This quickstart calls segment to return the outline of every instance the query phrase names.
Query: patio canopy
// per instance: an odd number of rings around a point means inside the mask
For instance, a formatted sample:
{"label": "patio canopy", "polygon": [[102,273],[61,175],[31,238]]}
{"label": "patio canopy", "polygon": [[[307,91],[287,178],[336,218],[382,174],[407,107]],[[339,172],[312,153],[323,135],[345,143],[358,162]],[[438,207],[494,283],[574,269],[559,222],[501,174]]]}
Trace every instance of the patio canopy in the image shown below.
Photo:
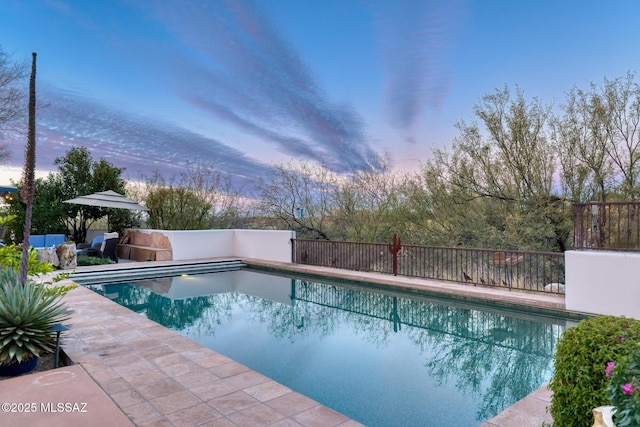
{"label": "patio canopy", "polygon": [[120,209],[139,210],[147,211],[148,209],[136,202],[116,192],[110,190],[108,191],[100,192],[64,201],[64,203],[79,204],[88,206],[110,208]]}

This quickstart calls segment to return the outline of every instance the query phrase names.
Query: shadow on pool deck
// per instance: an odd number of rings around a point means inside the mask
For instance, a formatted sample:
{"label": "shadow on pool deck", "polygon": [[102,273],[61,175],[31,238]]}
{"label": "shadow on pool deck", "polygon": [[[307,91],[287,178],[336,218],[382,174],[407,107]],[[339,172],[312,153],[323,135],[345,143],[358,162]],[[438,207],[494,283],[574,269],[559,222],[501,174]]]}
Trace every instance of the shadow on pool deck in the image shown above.
{"label": "shadow on pool deck", "polygon": [[90,425],[94,427],[133,426],[132,422],[124,415],[110,398],[79,364],[4,380],[0,389],[0,401],[3,405],[0,425],[7,426],[53,427],[86,426]]}
{"label": "shadow on pool deck", "polygon": [[[360,424],[228,358],[186,338],[85,288],[77,288],[64,297],[73,313],[63,344],[65,352],[78,366],[60,368],[49,373],[72,370],[75,375],[67,380],[67,384],[50,388],[57,390],[53,398],[29,384],[36,373],[2,382],[5,402],[17,401],[17,394],[8,390],[21,389],[29,397],[28,402],[80,402],[87,401],[87,413],[78,413],[78,418],[65,420],[64,426],[87,425],[87,415],[91,425],[101,426],[97,422],[108,421],[103,425],[172,426],[335,426],[352,427]],[[280,263],[271,263],[255,260],[242,260],[248,264],[340,278],[411,290],[424,290],[466,298],[526,305],[531,304],[554,310],[564,310],[564,298],[560,295],[536,295],[473,287],[451,283]],[[540,426],[543,421],[552,422],[546,410],[551,394],[545,386],[486,422],[481,427]],[[19,419],[19,425],[51,426],[55,416],[72,414],[47,414],[40,412]],[[90,389],[94,400],[76,398],[75,394],[66,394],[65,387],[73,391]],[[108,269],[124,268],[115,264]],[[181,264],[175,261],[162,264]]]}

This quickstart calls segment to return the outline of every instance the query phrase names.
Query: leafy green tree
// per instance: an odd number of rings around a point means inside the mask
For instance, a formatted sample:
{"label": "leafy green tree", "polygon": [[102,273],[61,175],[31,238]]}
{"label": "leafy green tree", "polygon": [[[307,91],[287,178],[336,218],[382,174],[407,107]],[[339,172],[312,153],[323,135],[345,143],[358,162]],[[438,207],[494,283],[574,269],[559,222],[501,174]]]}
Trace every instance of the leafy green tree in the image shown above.
{"label": "leafy green tree", "polygon": [[[66,233],[67,231],[65,220],[67,214],[61,201],[64,197],[56,183],[55,175],[51,174],[48,177],[35,179],[35,195],[33,204],[31,226],[31,234]],[[16,242],[23,242],[23,231],[22,224],[24,224],[26,206],[21,196],[22,182],[17,185],[18,190],[13,199],[9,204],[8,212],[16,216],[16,220],[12,222],[8,225],[9,236],[12,236],[12,240]]]}
{"label": "leafy green tree", "polygon": [[167,179],[157,171],[150,177],[143,177],[145,183],[137,191],[138,195],[145,200],[146,206],[149,210],[149,224],[152,228],[178,230],[217,228],[230,228],[236,226],[243,215],[239,202],[239,191],[232,186],[229,177],[223,175],[211,165],[194,163],[189,165],[182,172]]}
{"label": "leafy green tree", "polygon": [[[125,168],[117,168],[102,158],[96,162],[85,147],[73,147],[62,157],[55,159],[55,164],[59,169],[59,173],[51,173],[44,179],[36,179],[32,227],[34,233],[64,232],[72,237],[77,242],[85,242],[87,231],[94,222],[108,215],[112,230],[121,232],[122,228],[137,225],[138,221],[135,212],[63,203],[63,201],[97,192],[111,190],[121,194],[125,194],[126,181],[120,177]],[[11,204],[9,212],[16,215],[19,220],[24,217],[24,206],[22,197],[16,197]],[[16,241],[22,241],[22,233],[13,229]],[[20,182],[17,186],[21,188],[24,183]]]}
{"label": "leafy green tree", "polygon": [[562,107],[564,114],[554,121],[554,138],[556,142],[557,151],[562,153],[560,159],[566,163],[562,176],[566,187],[575,202],[593,200],[606,202],[608,190],[613,179],[614,169],[612,159],[607,153],[608,125],[610,114],[606,101],[598,92],[596,86],[592,85],[589,92],[574,87],[568,94],[566,102]]}
{"label": "leafy green tree", "polygon": [[624,200],[637,200],[640,196],[640,85],[634,81],[634,73],[629,73],[624,77],[611,80],[605,79],[603,84],[592,83],[587,91],[574,87],[568,94],[566,102],[562,107],[563,115],[554,120],[553,127],[557,149],[566,165],[563,170],[563,182],[572,200],[585,202],[592,200],[606,202],[609,195],[614,192],[620,194]]}
{"label": "leafy green tree", "polygon": [[[104,160],[94,161],[88,150],[84,147],[73,147],[64,156],[55,159],[54,164],[58,167],[60,172],[57,179],[57,185],[61,187],[63,197],[62,201],[97,192],[111,190],[121,194],[125,194],[126,181],[120,176],[125,168],[119,168]],[[114,215],[115,209],[110,209],[80,205],[63,203],[66,214],[66,222],[67,228],[77,242],[85,242],[87,230],[93,222],[108,215]],[[135,215],[134,213],[127,211],[123,213],[115,213],[115,215]],[[122,231],[114,227],[112,231]]]}
{"label": "leafy green tree", "polygon": [[460,121],[456,124],[460,133],[450,151],[435,149],[433,158],[426,162],[412,189],[412,211],[417,228],[422,228],[426,238],[437,244],[537,250],[565,250],[571,229],[571,213],[562,201],[562,196],[554,193],[553,180],[556,169],[554,146],[548,136],[547,122],[550,110],[536,99],[526,100],[522,91],[517,88],[514,94],[506,86],[483,97],[475,107],[475,115],[479,122]]}

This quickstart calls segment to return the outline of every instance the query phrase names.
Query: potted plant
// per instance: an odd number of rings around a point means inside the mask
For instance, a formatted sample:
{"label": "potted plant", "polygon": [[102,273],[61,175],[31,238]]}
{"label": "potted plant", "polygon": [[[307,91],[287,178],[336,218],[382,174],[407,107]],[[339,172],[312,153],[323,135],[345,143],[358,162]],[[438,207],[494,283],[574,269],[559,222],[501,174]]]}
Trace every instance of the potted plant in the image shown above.
{"label": "potted plant", "polygon": [[69,319],[62,302],[58,298],[59,294],[50,291],[45,287],[28,279],[22,286],[17,272],[10,268],[5,268],[0,273],[0,376],[20,375],[35,368],[38,358],[41,354],[54,351],[55,345],[55,332],[51,331],[53,326]]}

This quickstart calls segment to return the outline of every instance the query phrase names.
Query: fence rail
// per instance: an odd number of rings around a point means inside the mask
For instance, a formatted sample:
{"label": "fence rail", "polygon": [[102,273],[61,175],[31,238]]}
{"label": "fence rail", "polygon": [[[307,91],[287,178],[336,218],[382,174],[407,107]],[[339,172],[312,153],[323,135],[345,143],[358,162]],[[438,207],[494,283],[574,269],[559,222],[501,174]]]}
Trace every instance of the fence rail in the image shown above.
{"label": "fence rail", "polygon": [[[491,250],[421,246],[415,245],[403,245],[398,256],[397,274],[405,276],[452,281],[475,285],[541,292],[564,293],[564,253]],[[293,239],[293,259],[295,263],[360,271],[393,274],[392,256],[387,244],[297,239]]]}
{"label": "fence rail", "polygon": [[593,202],[575,204],[574,233],[574,249],[610,250],[625,251],[640,251],[640,202],[611,202],[605,203]]}

